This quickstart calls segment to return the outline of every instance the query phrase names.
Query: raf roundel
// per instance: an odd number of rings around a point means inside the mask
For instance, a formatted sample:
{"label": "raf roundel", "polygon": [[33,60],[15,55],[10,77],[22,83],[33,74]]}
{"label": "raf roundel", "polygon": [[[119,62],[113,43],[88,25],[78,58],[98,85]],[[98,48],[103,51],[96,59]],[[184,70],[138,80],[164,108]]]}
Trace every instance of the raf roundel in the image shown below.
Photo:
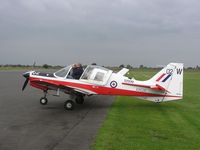
{"label": "raf roundel", "polygon": [[116,81],[112,81],[111,80],[110,85],[112,88],[116,88],[117,86],[117,82]]}

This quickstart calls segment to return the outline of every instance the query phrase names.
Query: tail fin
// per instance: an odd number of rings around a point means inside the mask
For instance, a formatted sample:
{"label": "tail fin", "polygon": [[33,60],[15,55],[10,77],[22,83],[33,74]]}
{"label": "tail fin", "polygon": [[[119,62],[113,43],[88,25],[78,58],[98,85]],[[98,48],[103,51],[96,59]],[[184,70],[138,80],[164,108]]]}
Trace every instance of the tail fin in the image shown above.
{"label": "tail fin", "polygon": [[173,100],[182,99],[183,95],[183,64],[181,63],[170,63],[154,76],[148,81],[150,81],[161,87],[166,90],[167,95],[172,95],[170,96],[165,96],[163,99],[163,101],[168,101]]}

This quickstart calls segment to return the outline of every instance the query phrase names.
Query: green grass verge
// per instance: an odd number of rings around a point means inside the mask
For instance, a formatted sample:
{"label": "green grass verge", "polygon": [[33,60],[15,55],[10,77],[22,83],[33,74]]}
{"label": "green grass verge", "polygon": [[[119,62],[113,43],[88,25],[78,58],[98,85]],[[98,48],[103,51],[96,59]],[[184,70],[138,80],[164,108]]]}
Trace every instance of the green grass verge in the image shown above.
{"label": "green grass verge", "polygon": [[[107,117],[105,121],[99,131],[95,141],[91,147],[92,150],[130,150],[134,149],[145,150],[152,150],[160,149],[164,150],[183,149],[187,150],[190,149],[200,149],[200,72],[184,72],[184,100],[162,103],[158,104],[146,101],[143,101],[133,97],[117,97],[113,105],[110,109]],[[132,72],[136,77],[136,79],[146,79],[152,76],[156,72],[152,71],[148,71],[144,72],[140,71]]]}
{"label": "green grass verge", "polygon": [[[11,71],[24,70],[33,70],[33,67],[0,67],[0,71]],[[40,68],[36,68],[34,69],[38,69]]]}
{"label": "green grass verge", "polygon": [[60,69],[61,68],[50,68],[36,67],[32,68],[34,67],[0,67],[0,71],[28,71],[32,70],[43,71],[47,71],[51,70],[56,71]]}

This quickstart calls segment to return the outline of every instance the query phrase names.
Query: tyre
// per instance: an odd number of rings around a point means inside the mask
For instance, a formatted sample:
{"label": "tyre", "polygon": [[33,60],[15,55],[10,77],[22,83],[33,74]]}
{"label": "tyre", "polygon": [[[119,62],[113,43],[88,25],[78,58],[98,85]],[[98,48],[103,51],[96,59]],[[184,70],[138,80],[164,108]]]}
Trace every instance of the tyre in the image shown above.
{"label": "tyre", "polygon": [[71,100],[67,100],[64,104],[64,108],[67,110],[73,110],[74,108],[74,102]]}
{"label": "tyre", "polygon": [[83,96],[77,96],[75,100],[77,104],[83,104],[84,103],[84,99]]}
{"label": "tyre", "polygon": [[46,105],[48,102],[47,98],[42,97],[40,100],[40,104],[42,105]]}

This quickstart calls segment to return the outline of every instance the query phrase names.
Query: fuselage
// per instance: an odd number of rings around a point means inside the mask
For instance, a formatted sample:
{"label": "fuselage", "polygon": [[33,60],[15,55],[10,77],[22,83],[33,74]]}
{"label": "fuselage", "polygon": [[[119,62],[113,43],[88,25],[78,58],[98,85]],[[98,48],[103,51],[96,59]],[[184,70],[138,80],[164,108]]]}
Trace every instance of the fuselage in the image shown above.
{"label": "fuselage", "polygon": [[[30,85],[36,88],[38,88],[42,90],[56,90],[59,88],[64,92],[68,93],[68,88],[73,89],[79,92],[85,93],[87,95],[91,95],[95,94],[102,95],[114,95],[133,96],[140,97],[145,99],[145,97],[152,98],[152,101],[156,101],[155,100],[159,101],[164,97],[169,96],[170,98],[170,95],[166,95],[165,91],[161,91],[153,90],[149,87],[153,84],[148,81],[138,81],[134,79],[130,79],[127,77],[123,75],[117,73],[113,73],[110,69],[107,73],[108,75],[105,74],[105,81],[104,79],[100,80],[93,78],[94,80],[83,78],[84,74],[79,80],[71,79],[55,76],[55,74],[42,73],[32,72],[29,79],[30,81]],[[45,86],[41,83],[45,82]],[[102,70],[98,70],[96,71],[100,71]]]}

